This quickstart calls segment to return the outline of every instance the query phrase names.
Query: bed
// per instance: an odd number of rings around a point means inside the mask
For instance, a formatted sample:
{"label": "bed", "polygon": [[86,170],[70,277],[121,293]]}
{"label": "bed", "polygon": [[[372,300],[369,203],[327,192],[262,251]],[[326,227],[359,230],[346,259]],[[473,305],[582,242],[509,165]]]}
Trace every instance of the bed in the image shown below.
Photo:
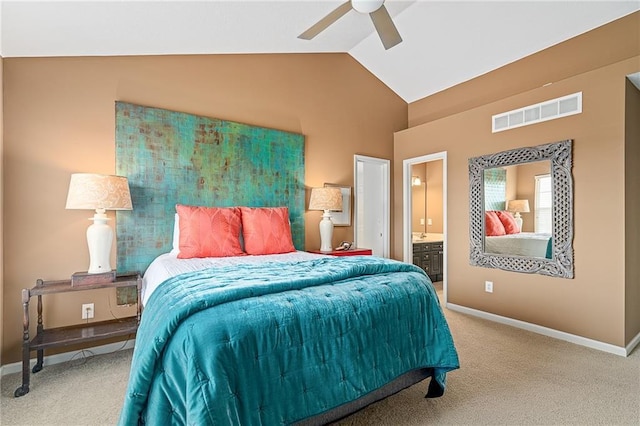
{"label": "bed", "polygon": [[180,251],[165,253],[155,259],[144,274],[143,313],[136,340],[129,381],[119,424],[220,424],[326,424],[417,382],[431,378],[425,391],[428,397],[439,397],[445,392],[447,373],[460,367],[455,346],[432,283],[422,269],[406,263],[370,256],[333,257],[292,250],[281,253],[247,254],[252,237],[244,232],[243,254],[237,256],[180,258]]}
{"label": "bed", "polygon": [[[435,398],[445,391],[446,373],[459,367],[452,339],[432,285],[425,273],[412,265],[370,256],[347,258],[312,255],[305,252],[306,195],[304,135],[116,101],[116,173],[128,177],[135,209],[115,212],[118,271],[144,271],[143,312],[137,336],[127,390],[119,424],[325,424],[414,383],[431,378],[424,391]],[[206,210],[221,214],[216,220],[201,221],[212,229],[192,229],[181,219]],[[257,206],[241,208],[240,221],[235,207],[179,210],[175,203],[193,206]],[[212,234],[205,245],[197,242]]]}
{"label": "bed", "polygon": [[485,252],[495,254],[500,254],[543,258],[547,257],[547,251],[551,235],[546,233],[534,233],[522,232],[518,233],[496,236],[485,236]]}

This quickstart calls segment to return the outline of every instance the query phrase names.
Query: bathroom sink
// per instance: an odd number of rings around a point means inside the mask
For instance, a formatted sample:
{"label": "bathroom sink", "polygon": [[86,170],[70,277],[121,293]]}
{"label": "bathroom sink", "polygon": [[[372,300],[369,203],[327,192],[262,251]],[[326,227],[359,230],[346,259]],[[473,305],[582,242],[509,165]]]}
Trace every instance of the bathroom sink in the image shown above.
{"label": "bathroom sink", "polygon": [[443,234],[439,233],[425,233],[427,234],[417,235],[412,235],[412,243],[436,242],[443,241]]}

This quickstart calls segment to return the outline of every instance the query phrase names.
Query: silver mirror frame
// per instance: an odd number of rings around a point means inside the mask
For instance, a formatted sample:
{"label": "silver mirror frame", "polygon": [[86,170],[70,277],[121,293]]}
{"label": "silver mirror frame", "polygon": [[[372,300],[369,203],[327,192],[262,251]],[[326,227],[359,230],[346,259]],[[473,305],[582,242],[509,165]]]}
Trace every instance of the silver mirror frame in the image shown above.
{"label": "silver mirror frame", "polygon": [[[572,139],[558,142],[531,147],[514,149],[469,159],[470,203],[470,265],[524,273],[535,273],[555,277],[574,278],[573,253],[573,180],[571,172],[572,166]],[[551,160],[553,212],[552,210],[552,259],[486,253],[484,249],[484,169],[495,168],[538,161]]]}

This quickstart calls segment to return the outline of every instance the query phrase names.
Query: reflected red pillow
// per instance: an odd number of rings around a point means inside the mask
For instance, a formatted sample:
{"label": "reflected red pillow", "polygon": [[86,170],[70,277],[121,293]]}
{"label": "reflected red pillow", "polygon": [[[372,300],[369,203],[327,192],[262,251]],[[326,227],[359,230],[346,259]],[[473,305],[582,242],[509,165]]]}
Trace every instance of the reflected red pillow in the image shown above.
{"label": "reflected red pillow", "polygon": [[515,221],[515,219],[511,213],[507,211],[496,211],[497,215],[504,227],[506,234],[513,234],[520,233],[520,230],[518,226]]}
{"label": "reflected red pillow", "polygon": [[275,254],[292,252],[296,249],[293,244],[289,219],[288,207],[255,208],[249,207],[240,207],[242,219],[242,231],[245,250],[247,254],[254,255]]}
{"label": "reflected red pillow", "polygon": [[485,232],[486,236],[501,236],[506,234],[505,228],[498,216],[496,211],[485,211]]}
{"label": "reflected red pillow", "polygon": [[179,252],[177,257],[181,259],[194,258],[241,256],[245,254],[240,245],[241,214],[238,207],[204,207],[198,206],[176,205],[176,210],[179,217]]}

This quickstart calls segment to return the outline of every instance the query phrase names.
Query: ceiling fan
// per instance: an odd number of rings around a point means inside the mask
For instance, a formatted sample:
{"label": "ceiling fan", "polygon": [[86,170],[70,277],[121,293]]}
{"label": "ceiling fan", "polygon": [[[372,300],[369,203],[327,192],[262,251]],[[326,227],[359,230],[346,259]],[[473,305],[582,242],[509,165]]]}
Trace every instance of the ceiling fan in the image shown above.
{"label": "ceiling fan", "polygon": [[297,37],[301,39],[310,40],[316,36],[352,9],[364,14],[369,14],[386,51],[401,42],[402,39],[389,14],[384,4],[384,0],[348,0]]}

